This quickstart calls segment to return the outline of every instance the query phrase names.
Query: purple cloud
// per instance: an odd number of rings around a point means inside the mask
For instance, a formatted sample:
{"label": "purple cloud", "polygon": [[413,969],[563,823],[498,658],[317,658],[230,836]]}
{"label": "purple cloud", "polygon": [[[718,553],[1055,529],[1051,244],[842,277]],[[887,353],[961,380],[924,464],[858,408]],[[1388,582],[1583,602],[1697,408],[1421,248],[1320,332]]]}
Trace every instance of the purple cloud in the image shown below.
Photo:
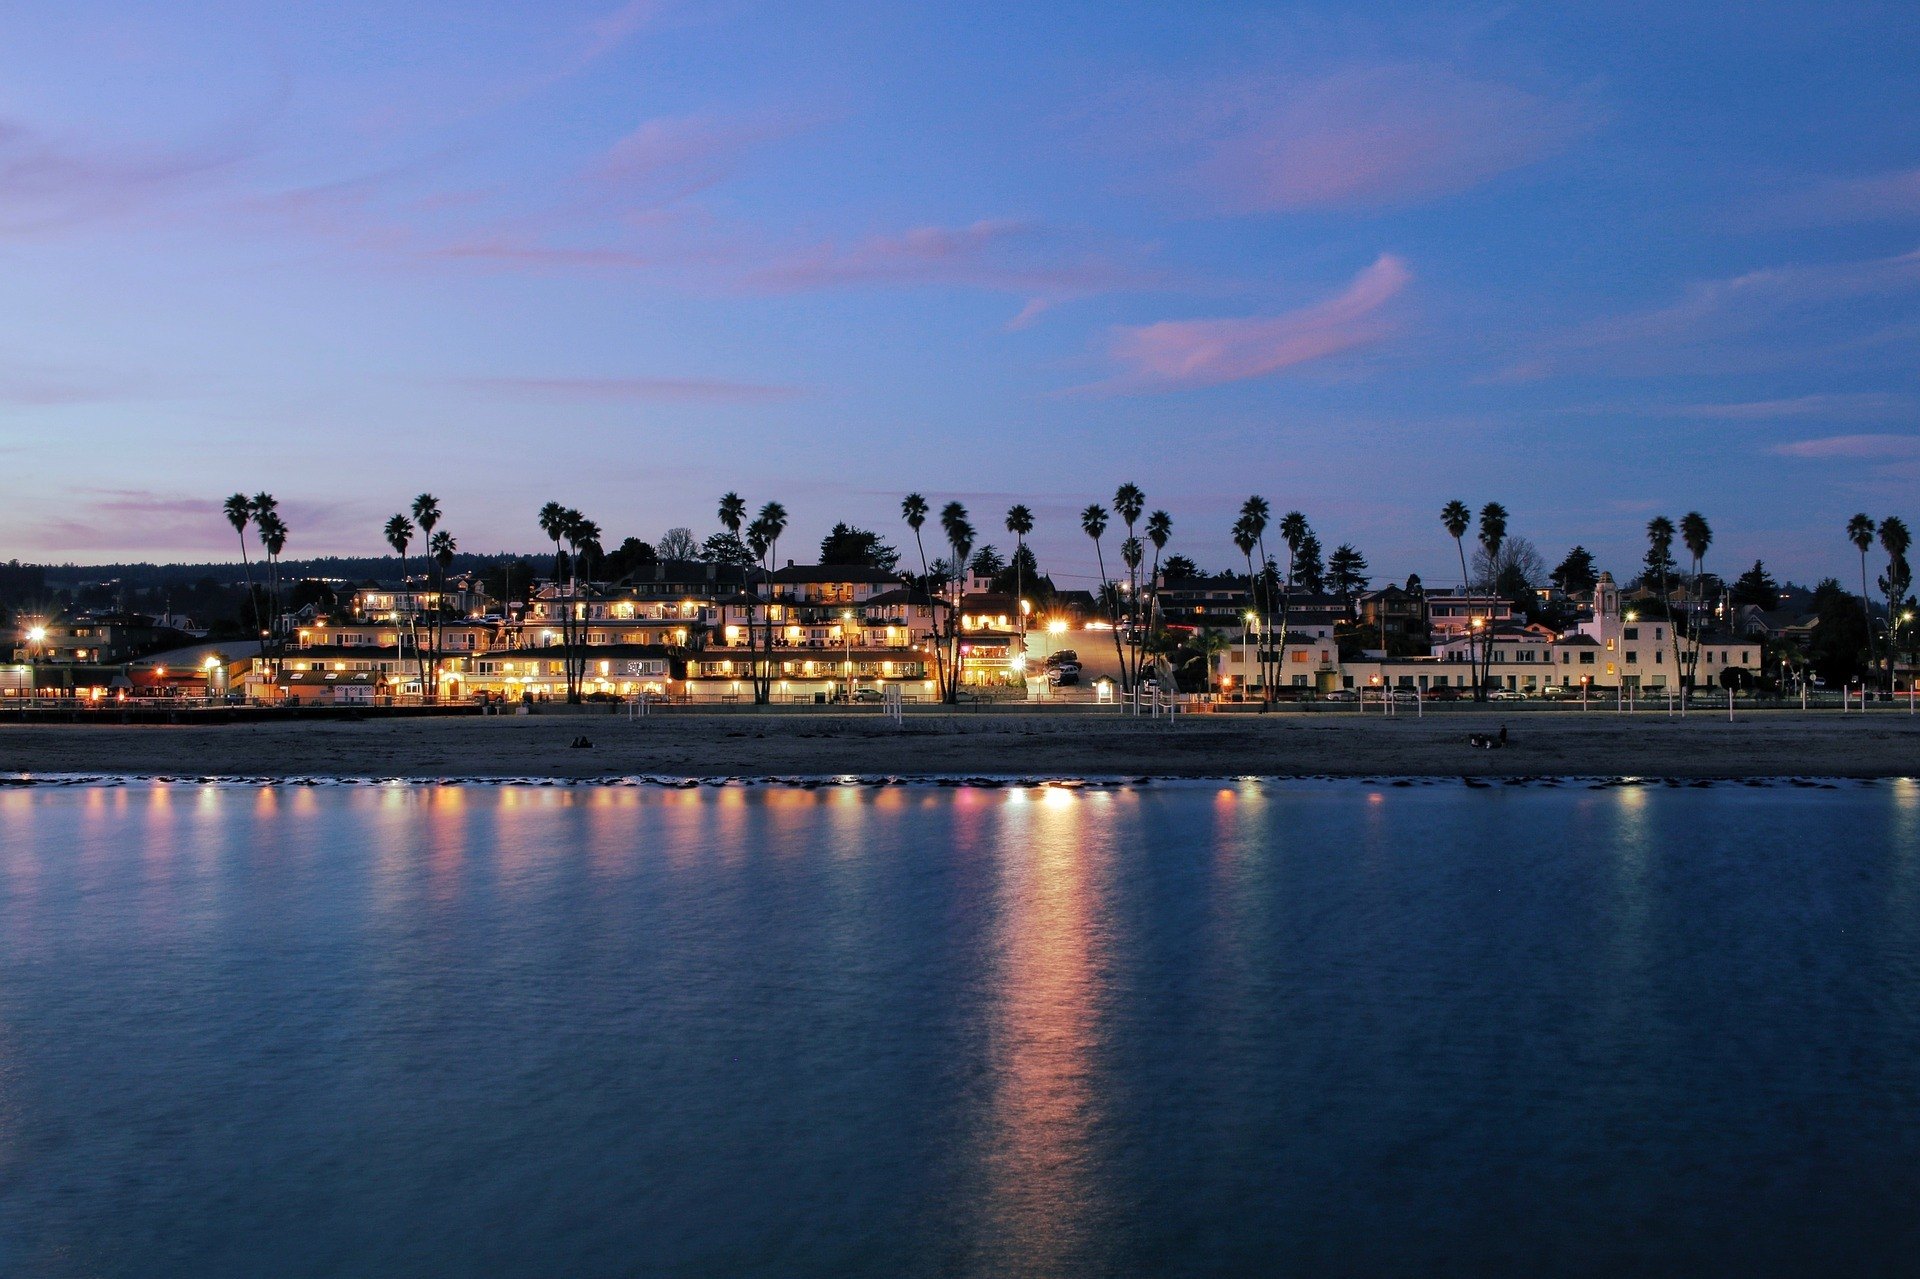
{"label": "purple cloud", "polygon": [[849,245],[826,243],[782,256],[745,275],[747,287],[770,292],[793,292],[844,287],[946,285],[1034,295],[1015,322],[1022,327],[1059,300],[1122,288],[1147,286],[1161,278],[1155,273],[1125,264],[1109,252],[1079,246],[1068,232],[1036,223],[1009,219],[988,219],[961,226],[923,226],[897,233],[873,236]]}
{"label": "purple cloud", "polygon": [[240,151],[233,145],[172,151],[103,148],[55,138],[14,121],[0,120],[0,236],[43,233],[147,210],[234,164]]}
{"label": "purple cloud", "polygon": [[1802,440],[1777,445],[1770,450],[1774,455],[1803,459],[1828,460],[1899,460],[1920,458],[1920,435],[1878,434],[1852,434]]}
{"label": "purple cloud", "polygon": [[588,172],[589,180],[603,189],[625,196],[641,195],[655,199],[674,199],[711,187],[731,175],[741,158],[756,147],[804,129],[811,122],[770,116],[734,117],[697,114],[649,119],[614,144]]}
{"label": "purple cloud", "polygon": [[479,389],[512,395],[586,401],[762,403],[792,400],[806,393],[799,387],[704,378],[489,377],[466,379],[466,385]]}
{"label": "purple cloud", "polygon": [[1164,99],[1156,110],[1164,122],[1152,132],[1198,160],[1178,160],[1190,183],[1226,212],[1239,214],[1288,212],[1327,208],[1384,208],[1451,194],[1556,153],[1590,125],[1584,112],[1496,81],[1469,78],[1444,68],[1413,63],[1353,67],[1316,77],[1268,75]]}
{"label": "purple cloud", "polygon": [[1393,328],[1380,312],[1413,278],[1402,258],[1384,253],[1336,296],[1277,316],[1171,321],[1117,329],[1107,353],[1127,371],[1105,382],[1077,389],[1082,393],[1154,392],[1207,386],[1264,376],[1378,341]]}

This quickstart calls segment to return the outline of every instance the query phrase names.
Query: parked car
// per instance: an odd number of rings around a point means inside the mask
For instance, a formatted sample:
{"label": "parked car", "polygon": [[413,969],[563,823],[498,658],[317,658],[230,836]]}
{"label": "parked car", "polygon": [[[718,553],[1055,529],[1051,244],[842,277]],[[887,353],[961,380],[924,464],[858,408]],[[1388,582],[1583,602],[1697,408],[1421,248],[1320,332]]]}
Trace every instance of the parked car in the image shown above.
{"label": "parked car", "polygon": [[1496,701],[1521,701],[1526,700],[1526,694],[1518,690],[1512,689],[1494,689],[1489,692],[1489,699]]}
{"label": "parked car", "polygon": [[1045,660],[1047,667],[1055,667],[1068,664],[1078,665],[1079,660],[1076,650],[1063,649],[1048,655]]}
{"label": "parked car", "polygon": [[1458,700],[1463,696],[1462,691],[1450,686],[1442,686],[1436,685],[1423,690],[1421,696],[1427,700],[1438,701],[1447,701]]}
{"label": "parked car", "polygon": [[1575,690],[1569,686],[1561,685],[1548,685],[1541,689],[1539,695],[1544,698],[1553,699],[1559,699],[1574,695]]}
{"label": "parked car", "polygon": [[1357,693],[1352,690],[1334,690],[1321,695],[1320,700],[1342,703],[1352,703],[1359,700]]}
{"label": "parked car", "polygon": [[855,690],[853,700],[857,702],[880,702],[884,700],[884,694],[880,689],[871,687],[860,687]]}

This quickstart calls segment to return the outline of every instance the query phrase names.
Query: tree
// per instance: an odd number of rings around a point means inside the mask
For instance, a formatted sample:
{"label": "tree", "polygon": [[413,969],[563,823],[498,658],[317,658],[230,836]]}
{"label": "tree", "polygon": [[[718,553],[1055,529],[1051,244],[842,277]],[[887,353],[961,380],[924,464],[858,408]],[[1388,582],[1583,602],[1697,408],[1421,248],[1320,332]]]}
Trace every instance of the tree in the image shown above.
{"label": "tree", "polygon": [[1370,579],[1367,572],[1369,565],[1364,556],[1349,544],[1342,543],[1328,559],[1328,584],[1334,593],[1342,599],[1350,621],[1357,617],[1356,597],[1367,589]]}
{"label": "tree", "polygon": [[1890,515],[1879,522],[1879,537],[1881,545],[1889,557],[1888,570],[1878,581],[1887,599],[1888,627],[1886,655],[1887,689],[1892,692],[1895,661],[1895,639],[1899,622],[1913,580],[1907,557],[1911,544],[1910,532],[1902,519]]}
{"label": "tree", "polygon": [[855,566],[868,567],[890,572],[897,570],[899,551],[882,542],[878,534],[840,521],[822,540],[819,550],[819,563],[823,565]]}
{"label": "tree", "polygon": [[1569,595],[1589,593],[1595,589],[1598,575],[1594,555],[1583,546],[1575,545],[1561,562],[1552,572],[1549,579],[1558,589]]}
{"label": "tree", "polygon": [[[248,599],[258,621],[259,603],[256,598],[248,555],[246,531],[253,517],[253,503],[244,493],[234,493],[224,502],[224,514],[239,538],[243,559],[243,571],[246,583]],[[255,639],[259,638],[256,632]]]}
{"label": "tree", "polygon": [[1016,504],[1007,510],[1004,528],[1017,539],[1012,561],[1015,572],[1015,605],[1021,637],[1021,652],[1024,656],[1027,610],[1025,595],[1025,583],[1032,557],[1024,541],[1034,528],[1033,512],[1025,504]]}
{"label": "tree", "polygon": [[269,623],[267,629],[267,651],[270,656],[269,667],[277,679],[281,652],[282,627],[279,559],[288,536],[288,528],[278,513],[277,499],[263,491],[254,496],[251,502],[254,526],[265,551],[268,576]]}
{"label": "tree", "polygon": [[1294,553],[1293,582],[1300,591],[1314,596],[1325,592],[1326,574],[1323,563],[1322,548],[1317,536],[1309,528]]}
{"label": "tree", "polygon": [[[420,661],[420,674],[423,692],[431,694],[438,677],[429,671],[437,672],[439,625],[442,602],[436,594],[434,612],[429,616],[426,650],[423,654],[416,641],[416,654]],[[441,516],[437,500],[432,493],[423,493],[416,496],[412,504],[413,518],[428,546],[430,555],[434,530]]]}
{"label": "tree", "polygon": [[[1498,565],[1507,531],[1508,513],[1499,502],[1489,502],[1482,507],[1479,519],[1479,543],[1489,565]],[[1479,678],[1475,692],[1476,700],[1486,700],[1486,685],[1490,677],[1493,650],[1492,637],[1492,618],[1490,609],[1485,636],[1480,648]],[[1489,577],[1485,583],[1485,592],[1491,596],[1497,586],[1496,581]]]}
{"label": "tree", "polygon": [[1007,566],[1006,560],[994,545],[989,543],[979,548],[972,556],[967,566],[969,572],[975,576],[990,579],[1002,572]]}
{"label": "tree", "polygon": [[1148,602],[1146,626],[1149,633],[1157,633],[1162,627],[1159,612],[1161,581],[1161,556],[1171,537],[1172,523],[1170,514],[1164,510],[1156,510],[1148,516],[1146,524],[1147,536],[1153,548],[1153,556],[1147,578]]}
{"label": "tree", "polygon": [[[442,530],[433,534],[429,542],[429,550],[437,569],[437,613],[443,616],[446,608],[445,597],[447,574],[457,550],[457,543],[449,532]],[[438,646],[441,632],[436,623],[435,655],[430,690],[433,697],[437,699],[440,679]]]}
{"label": "tree", "polygon": [[1854,607],[1853,597],[1837,580],[1829,578],[1819,583],[1814,592],[1815,625],[1807,649],[1808,666],[1830,685],[1846,685],[1860,679],[1868,668],[1862,656],[1867,650],[1867,621],[1861,611]]}
{"label": "tree", "polygon": [[1104,557],[1101,539],[1108,526],[1108,518],[1105,508],[1096,502],[1084,508],[1081,514],[1082,531],[1094,542],[1100,585],[1100,596],[1106,602],[1113,631],[1117,662],[1120,667],[1123,680],[1125,676],[1125,660],[1121,647],[1116,604],[1104,566]]}
{"label": "tree", "polygon": [[644,569],[652,569],[661,559],[653,545],[635,537],[626,537],[618,547],[607,555],[604,564],[605,575],[609,581],[621,581]]}
{"label": "tree", "polygon": [[[1263,598],[1255,594],[1255,577],[1249,557],[1249,590],[1254,610],[1259,619],[1261,638],[1260,665],[1262,685],[1266,701],[1271,701],[1273,681],[1269,669],[1271,658],[1271,591]],[[1261,564],[1267,565],[1269,560],[1264,543],[1264,532],[1270,519],[1271,509],[1266,499],[1256,494],[1244,500],[1240,516],[1253,545],[1257,548]]]}
{"label": "tree", "polygon": [[1871,607],[1868,585],[1867,555],[1873,543],[1877,528],[1875,522],[1864,513],[1857,513],[1848,523],[1846,531],[1847,537],[1857,549],[1860,559],[1862,616],[1864,623],[1863,630],[1867,647],[1867,666],[1872,667],[1874,663],[1872,647]]}
{"label": "tree", "polygon": [[962,670],[960,663],[960,632],[959,619],[962,602],[963,571],[971,552],[975,535],[966,507],[958,501],[950,501],[943,507],[940,519],[950,552],[952,595],[947,624],[950,675],[946,691],[947,702],[957,702]]}
{"label": "tree", "polygon": [[[1252,558],[1255,545],[1255,537],[1249,520],[1244,511],[1231,528],[1231,538],[1236,549],[1242,553],[1245,565],[1248,606],[1247,614],[1242,620],[1246,631],[1252,631],[1254,620],[1257,616],[1256,607],[1256,582]],[[1251,672],[1247,672],[1247,678],[1251,679]]]}
{"label": "tree", "polygon": [[699,560],[711,564],[744,567],[752,565],[756,558],[752,551],[737,534],[725,531],[709,536],[702,544],[698,554]]}
{"label": "tree", "polygon": [[1757,559],[1752,567],[1738,578],[1731,589],[1731,602],[1735,608],[1750,606],[1770,611],[1780,604],[1780,589],[1777,582],[1766,569],[1762,561]]}
{"label": "tree", "polygon": [[1201,576],[1198,566],[1190,557],[1180,554],[1168,556],[1161,566],[1161,578],[1169,584],[1191,581]]}
{"label": "tree", "polygon": [[[399,557],[401,562],[400,584],[399,592],[407,592],[407,553],[414,531],[414,525],[404,513],[396,513],[386,523],[383,531],[385,539]],[[400,620],[398,613],[399,591],[395,598],[396,612],[396,638],[399,634]],[[411,613],[409,609],[408,633],[412,638]],[[415,637],[416,661],[418,653],[417,637]],[[403,650],[400,658],[404,660]]]}
{"label": "tree", "polygon": [[[1471,510],[1463,501],[1456,499],[1446,503],[1441,513],[1441,521],[1449,536],[1455,541],[1462,574],[1462,594],[1470,597],[1472,592],[1464,551],[1464,537],[1471,525]],[[1477,672],[1478,662],[1476,647],[1478,638],[1472,627],[1470,615],[1468,631],[1468,653],[1470,666]],[[1469,615],[1473,611],[1469,602]]]}
{"label": "tree", "polygon": [[1697,670],[1700,653],[1700,614],[1704,611],[1706,586],[1703,563],[1706,552],[1712,541],[1712,532],[1704,516],[1695,510],[1682,517],[1679,534],[1691,557],[1692,570],[1687,622],[1691,644],[1686,660],[1685,685],[1691,688]]}
{"label": "tree", "polygon": [[[1646,527],[1649,547],[1645,561],[1649,571],[1656,572],[1661,608],[1669,614],[1668,629],[1673,653],[1676,678],[1680,678],[1682,663],[1678,623],[1673,620],[1669,579],[1670,569],[1673,563],[1671,552],[1676,530],[1671,520],[1663,515],[1650,519]],[[1681,715],[1685,714],[1684,686],[1680,705]]]}
{"label": "tree", "polygon": [[1476,551],[1474,569],[1480,580],[1488,584],[1491,593],[1506,600],[1530,616],[1535,606],[1537,585],[1547,578],[1544,559],[1530,540],[1522,537],[1504,538],[1496,555],[1489,555],[1484,548]]}
{"label": "tree", "polygon": [[[1137,682],[1141,631],[1139,570],[1144,558],[1143,547],[1136,536],[1135,525],[1146,507],[1144,494],[1137,484],[1126,482],[1117,487],[1112,508],[1120,517],[1126,530],[1121,549],[1123,563],[1128,566],[1128,588],[1126,598],[1128,625],[1127,648],[1133,652],[1132,660],[1122,657],[1122,687],[1132,688]],[[1134,550],[1130,557],[1128,553],[1129,543]]]}
{"label": "tree", "polygon": [[944,657],[944,646],[939,642],[942,633],[935,585],[925,551],[922,532],[930,511],[929,504],[919,492],[910,492],[901,501],[900,508],[903,519],[913,534],[922,570],[920,579],[921,587],[927,598],[931,622],[936,641],[934,645],[936,687],[944,700],[947,681]]}
{"label": "tree", "polygon": [[694,561],[700,558],[700,546],[689,528],[677,526],[667,530],[654,546],[659,561],[672,562]]}
{"label": "tree", "polygon": [[760,704],[770,704],[774,664],[773,651],[775,647],[772,606],[778,596],[772,585],[772,575],[778,563],[778,543],[788,524],[788,512],[779,501],[770,501],[764,504],[749,531],[749,545],[757,548],[768,585],[769,599],[765,629],[766,656],[756,693],[756,701]]}

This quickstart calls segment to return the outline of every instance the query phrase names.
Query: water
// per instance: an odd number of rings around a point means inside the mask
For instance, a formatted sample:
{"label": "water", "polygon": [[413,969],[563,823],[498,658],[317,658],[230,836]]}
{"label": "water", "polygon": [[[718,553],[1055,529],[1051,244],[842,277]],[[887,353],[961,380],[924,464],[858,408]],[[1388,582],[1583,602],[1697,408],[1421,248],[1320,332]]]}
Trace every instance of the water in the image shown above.
{"label": "water", "polygon": [[10,1276],[1387,1274],[1910,1273],[1920,1226],[1920,785],[1807,789],[1196,784],[1112,790],[77,787],[0,792],[0,1272]]}

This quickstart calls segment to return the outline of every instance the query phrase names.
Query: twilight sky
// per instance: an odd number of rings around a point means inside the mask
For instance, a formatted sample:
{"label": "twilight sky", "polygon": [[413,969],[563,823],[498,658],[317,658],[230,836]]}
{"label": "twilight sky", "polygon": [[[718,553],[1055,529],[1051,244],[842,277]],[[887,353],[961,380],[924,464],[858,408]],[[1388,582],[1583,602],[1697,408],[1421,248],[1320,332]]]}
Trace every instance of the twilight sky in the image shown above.
{"label": "twilight sky", "polygon": [[993,533],[1013,500],[1035,507],[1042,564],[1073,585],[1093,570],[1075,512],[1129,478],[1175,517],[1174,547],[1215,568],[1234,560],[1226,528],[1249,491],[1307,514],[1326,547],[1352,540],[1384,578],[1458,576],[1436,513],[1446,499],[1502,500],[1552,564],[1577,539],[1623,577],[1635,571],[1647,517],[1702,509],[1718,534],[1708,566],[1735,573],[1758,555],[1795,579],[1858,572],[1840,528],[1854,510],[1920,518],[1920,8],[1910,4],[1343,5],[656,0],[69,2],[0,9],[0,557],[85,561],[222,557],[236,550],[216,505],[231,490],[274,490],[294,527],[288,554],[374,553],[384,518],[430,487],[465,550],[537,548],[536,507],[552,498],[582,508],[615,540],[683,524],[710,533],[721,491],[787,504],[794,556],[842,517],[898,535],[901,492],[965,500]]}

